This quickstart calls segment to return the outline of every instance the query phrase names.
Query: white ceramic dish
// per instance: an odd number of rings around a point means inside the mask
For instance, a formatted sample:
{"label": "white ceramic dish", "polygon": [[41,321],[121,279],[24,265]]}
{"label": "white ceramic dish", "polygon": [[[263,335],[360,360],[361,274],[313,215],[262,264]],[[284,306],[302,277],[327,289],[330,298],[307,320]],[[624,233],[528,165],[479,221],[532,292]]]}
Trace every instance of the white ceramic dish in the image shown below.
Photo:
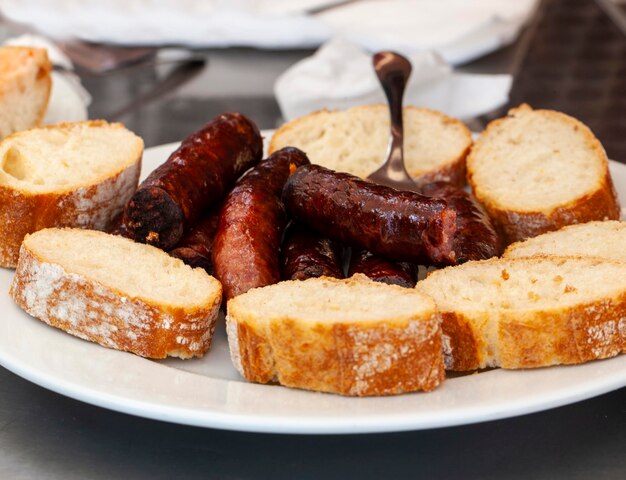
{"label": "white ceramic dish", "polygon": [[[626,355],[578,366],[555,367],[523,371],[494,370],[474,375],[451,378],[433,392],[402,395],[394,397],[352,398],[289,389],[278,386],[252,384],[243,380],[231,366],[223,325],[219,325],[211,352],[202,359],[151,361],[127,353],[110,350],[68,335],[27,315],[16,306],[7,294],[14,271],[0,268],[0,364],[30,381],[67,396],[113,410],[170,422],[232,430],[285,433],[340,433],[381,432],[424,429],[473,423],[521,415],[575,402],[626,386]],[[144,158],[144,172],[150,171],[163,161],[177,145],[171,144],[146,150]],[[622,204],[626,203],[626,166],[612,162],[611,169]]]}

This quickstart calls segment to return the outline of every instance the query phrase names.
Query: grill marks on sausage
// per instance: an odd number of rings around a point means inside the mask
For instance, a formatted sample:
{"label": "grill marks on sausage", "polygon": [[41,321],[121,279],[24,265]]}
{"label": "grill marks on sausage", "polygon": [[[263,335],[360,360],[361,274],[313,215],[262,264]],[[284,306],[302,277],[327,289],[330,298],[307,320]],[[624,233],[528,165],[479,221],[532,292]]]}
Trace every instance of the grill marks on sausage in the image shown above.
{"label": "grill marks on sausage", "polygon": [[125,209],[124,224],[129,236],[137,241],[154,245],[167,250],[173,248],[183,235],[195,223],[207,208],[222,199],[238,177],[260,160],[262,156],[262,138],[258,129],[252,121],[238,113],[227,113],[221,115],[185,139],[177,150],[142,183]]}
{"label": "grill marks on sausage", "polygon": [[215,275],[222,283],[226,301],[253,288],[272,284],[280,281],[280,271],[279,252],[281,240],[287,219],[281,199],[281,193],[284,185],[294,168],[310,163],[303,151],[289,147],[278,151],[252,169],[239,181],[228,195],[221,210],[219,223],[213,247],[213,262]]}

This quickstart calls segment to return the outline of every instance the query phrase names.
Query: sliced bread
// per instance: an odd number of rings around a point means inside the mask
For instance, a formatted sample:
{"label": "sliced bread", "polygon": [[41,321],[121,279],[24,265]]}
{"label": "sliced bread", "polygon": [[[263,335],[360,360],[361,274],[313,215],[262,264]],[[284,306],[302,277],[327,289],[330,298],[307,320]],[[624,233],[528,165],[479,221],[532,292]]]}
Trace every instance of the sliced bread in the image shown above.
{"label": "sliced bread", "polygon": [[209,349],[221,300],[221,284],[202,269],[194,269],[154,247],[137,243],[125,238],[97,231],[77,229],[45,229],[27,236],[23,242],[15,277],[9,292],[17,304],[28,313],[46,323],[81,338],[112,348],[132,352],[143,357],[158,358],[173,356],[184,358],[201,356]]}
{"label": "sliced bread", "polygon": [[626,222],[616,221],[596,221],[568,226],[556,231],[543,234],[533,238],[510,245],[506,250],[503,256],[509,258],[528,257],[540,255],[575,256],[588,256],[602,258],[609,260],[626,262]]}
{"label": "sliced bread", "polygon": [[25,130],[40,124],[46,112],[51,90],[51,74],[52,66],[45,49],[19,46],[2,46],[0,50],[0,140],[14,132]]}
{"label": "sliced bread", "polygon": [[507,117],[493,121],[474,144],[467,160],[468,181],[476,197],[485,207],[496,226],[503,234],[507,243],[518,241],[569,225],[596,220],[619,219],[620,208],[608,167],[608,160],[602,145],[586,126],[570,116],[552,110],[534,110],[526,104],[510,111]]}
{"label": "sliced bread", "polygon": [[25,235],[46,227],[74,227],[104,230],[110,227],[114,218],[118,216],[136,189],[140,172],[143,143],[141,139],[118,123],[110,124],[104,121],[87,121],[72,123],[63,123],[29,130],[13,134],[0,142],[0,266],[15,267],[21,242]]}
{"label": "sliced bread", "polygon": [[232,360],[239,372],[249,380],[262,383],[276,381],[285,386],[354,396],[389,395],[419,390],[431,391],[445,379],[441,349],[441,332],[434,302],[415,290],[373,282],[360,274],[342,281],[324,276],[300,281],[286,281],[270,286],[253,289],[228,301],[227,330]]}
{"label": "sliced bread", "polygon": [[434,272],[416,286],[417,290],[433,297],[442,317],[445,363],[447,369],[463,371],[489,367],[500,367],[514,369],[539,367],[560,364],[577,364],[591,360],[612,357],[626,350],[626,264],[584,257],[538,257],[532,258],[472,262]]}
{"label": "sliced bread", "polygon": [[[295,146],[304,151],[312,162],[334,170],[350,173],[364,178],[375,171],[385,160],[390,128],[388,107],[382,105],[358,106],[345,111],[318,111],[285,124],[272,137],[269,148],[270,153],[287,146]],[[471,133],[463,123],[436,111],[423,108],[404,107],[404,155],[407,172],[421,184],[439,180],[449,181],[460,186],[465,184],[465,159],[472,142]]]}

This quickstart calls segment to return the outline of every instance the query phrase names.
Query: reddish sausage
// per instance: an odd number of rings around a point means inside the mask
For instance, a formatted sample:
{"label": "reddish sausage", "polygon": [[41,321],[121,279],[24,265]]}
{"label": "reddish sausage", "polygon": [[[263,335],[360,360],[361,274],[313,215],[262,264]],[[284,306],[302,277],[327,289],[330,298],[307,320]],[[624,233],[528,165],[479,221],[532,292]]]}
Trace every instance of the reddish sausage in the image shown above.
{"label": "reddish sausage", "polygon": [[170,255],[180,259],[188,265],[205,269],[211,276],[213,273],[213,267],[211,255],[211,251],[218,224],[220,207],[211,208],[204,217],[186,234],[183,237],[173,250],[169,252]]}
{"label": "reddish sausage", "polygon": [[453,243],[456,254],[455,264],[471,260],[478,260],[485,259],[500,255],[502,251],[502,242],[485,210],[471,194],[448,182],[438,181],[426,185],[421,189],[425,195],[445,199],[451,207],[455,209],[457,213],[456,221],[457,225],[457,231]]}
{"label": "reddish sausage", "polygon": [[417,269],[415,265],[405,262],[392,262],[365,250],[353,249],[348,272],[348,277],[358,273],[364,274],[371,279],[378,282],[397,285],[408,288],[414,288],[417,278]]}
{"label": "reddish sausage", "polygon": [[279,252],[282,235],[287,221],[280,195],[283,187],[291,172],[299,166],[310,163],[305,154],[296,148],[287,147],[278,151],[260,163],[240,180],[228,195],[221,210],[219,222],[212,253],[215,275],[222,283],[226,301],[253,288],[280,282]]}
{"label": "reddish sausage", "polygon": [[344,278],[342,259],[342,247],[334,241],[322,237],[298,224],[292,223],[287,230],[282,246],[281,255],[282,280],[303,280],[314,277],[327,276],[337,278]]}
{"label": "reddish sausage", "polygon": [[124,222],[130,237],[137,241],[151,244],[167,250],[175,246],[182,236],[198,219],[205,210],[223,197],[239,177],[262,158],[262,139],[258,129],[254,123],[239,113],[227,113],[221,115],[185,139],[177,150],[141,184],[125,209]]}
{"label": "reddish sausage", "polygon": [[283,190],[283,199],[286,209],[293,219],[305,224],[325,236],[345,244],[358,247],[393,260],[417,263],[454,263],[453,239],[456,232],[456,212],[443,200],[430,198],[411,192],[406,192],[368,182],[349,174],[336,172],[317,165],[309,165],[300,168],[290,177]]}

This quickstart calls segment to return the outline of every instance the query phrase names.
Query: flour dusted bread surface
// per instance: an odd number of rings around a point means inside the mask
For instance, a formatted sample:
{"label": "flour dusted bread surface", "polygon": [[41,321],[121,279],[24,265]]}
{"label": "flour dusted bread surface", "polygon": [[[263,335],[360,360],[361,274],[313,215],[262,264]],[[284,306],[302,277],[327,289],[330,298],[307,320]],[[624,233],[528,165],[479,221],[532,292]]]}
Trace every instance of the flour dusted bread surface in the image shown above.
{"label": "flour dusted bread surface", "polygon": [[12,133],[34,127],[42,121],[47,108],[51,87],[51,65],[45,49],[37,48],[13,46],[0,47],[0,140]]}
{"label": "flour dusted bread surface", "polygon": [[612,357],[626,350],[626,264],[585,257],[539,257],[531,258],[474,262],[433,272],[416,286],[417,290],[433,297],[441,314],[446,368],[453,370],[469,370],[497,366],[514,369],[539,367],[560,364],[577,364],[591,360]]}
{"label": "flour dusted bread surface", "polygon": [[105,230],[119,214],[136,189],[140,171],[144,141],[118,123],[110,124],[104,121],[83,121],[36,128],[11,135],[0,143],[0,266],[15,267],[20,245],[25,235],[46,227],[75,227]]}
{"label": "flour dusted bread surface", "polygon": [[[355,107],[345,111],[319,111],[292,121],[282,126],[273,136],[269,148],[270,153],[286,146],[295,146],[306,152],[312,163],[321,165],[334,170],[351,173],[364,178],[380,167],[385,159],[389,135],[389,110],[384,104]],[[409,174],[423,183],[439,180],[445,180],[461,185],[465,183],[465,158],[472,143],[471,134],[464,124],[437,111],[413,107],[404,107],[404,151],[406,167]]]}
{"label": "flour dusted bread surface", "polygon": [[152,358],[201,356],[209,349],[221,299],[221,284],[201,269],[194,269],[154,247],[133,242],[125,238],[96,231],[77,229],[44,229],[26,237],[22,246],[15,277],[10,292],[17,304],[32,316],[76,336],[113,348]]}
{"label": "flour dusted bread surface", "polygon": [[443,362],[441,352],[441,332],[434,302],[429,298],[411,289],[372,282],[360,274],[348,279],[340,280],[324,277],[298,281],[290,281],[255,289],[228,301],[227,330],[233,364],[246,379],[262,383],[276,381],[285,386],[357,396],[397,394],[410,391],[434,389],[444,378]]}
{"label": "flour dusted bread surface", "polygon": [[477,198],[486,208],[491,217],[510,243],[558,229],[566,225],[588,222],[594,220],[619,219],[620,209],[608,168],[608,161],[604,149],[589,129],[579,121],[562,113],[549,110],[534,110],[526,104],[510,111],[507,117],[493,121],[475,143],[467,160],[467,170],[468,180]]}
{"label": "flour dusted bread surface", "polygon": [[596,221],[568,226],[556,231],[543,234],[533,238],[510,245],[503,255],[508,258],[529,257],[538,255],[577,256],[588,256],[602,258],[609,260],[626,262],[626,222],[616,221]]}

